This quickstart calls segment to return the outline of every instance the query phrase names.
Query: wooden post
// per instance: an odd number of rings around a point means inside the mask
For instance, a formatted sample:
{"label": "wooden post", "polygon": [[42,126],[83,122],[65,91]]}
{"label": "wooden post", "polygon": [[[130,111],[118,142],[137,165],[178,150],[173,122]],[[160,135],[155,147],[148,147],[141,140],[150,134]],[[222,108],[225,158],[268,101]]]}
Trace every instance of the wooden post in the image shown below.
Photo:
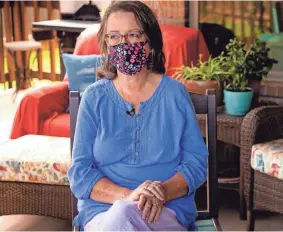
{"label": "wooden post", "polygon": [[40,8],[39,7],[38,2],[39,1],[35,0],[31,3],[33,3],[33,7],[34,17],[34,21],[37,22],[39,21],[40,17],[39,16],[39,12]]}
{"label": "wooden post", "polygon": [[2,12],[2,8],[0,8],[0,67],[1,65],[0,72],[0,83],[5,83],[4,68],[4,48],[3,44],[4,40],[3,42],[4,37],[3,32],[3,27]]}
{"label": "wooden post", "polygon": [[[12,22],[12,18],[11,14],[12,10],[9,2],[8,1],[4,1],[4,13],[5,23],[4,27],[5,31],[6,42],[8,42],[12,41],[13,36],[12,35],[12,27],[11,29]],[[8,68],[9,74],[7,79],[9,88],[12,88],[12,81],[15,80],[15,70],[13,58],[8,52],[6,52],[7,58]]]}
{"label": "wooden post", "polygon": [[[13,20],[12,24],[14,27],[14,41],[18,41],[22,40],[21,30],[21,26],[20,9],[20,2],[15,1],[14,3],[13,12],[13,16],[14,22]],[[22,56],[20,52],[17,52],[16,55],[16,59],[19,67],[23,67],[23,61]]]}
{"label": "wooden post", "polygon": [[28,28],[28,24],[27,9],[25,3],[25,1],[20,1],[20,10],[21,14],[19,15],[22,17],[20,17],[22,28],[22,38],[23,40],[27,40],[29,39],[28,37],[29,33]]}
{"label": "wooden post", "polygon": [[[12,21],[14,36],[14,41],[19,41],[23,40],[22,33],[21,34],[22,30],[21,24],[22,26],[21,15],[20,2],[15,1],[13,7],[13,23]],[[24,84],[24,56],[23,52],[16,52],[16,58],[15,56],[16,62],[18,67],[16,71],[16,87],[17,89],[21,89]],[[21,68],[22,70],[18,69]]]}
{"label": "wooden post", "polygon": [[[54,39],[50,41],[49,44],[50,57],[51,67],[50,79],[53,81],[57,80],[56,79],[56,57],[55,50],[56,46],[56,42]],[[53,14],[52,3],[51,1],[47,1],[46,4],[47,4],[48,18],[50,20],[54,19]],[[55,32],[54,33],[54,37],[56,37]]]}
{"label": "wooden post", "polygon": [[189,23],[191,28],[199,29],[199,1],[190,1],[189,4],[189,11],[190,13],[189,18],[190,16],[189,20]]}
{"label": "wooden post", "polygon": [[[38,50],[37,54],[37,58],[38,72],[37,76],[39,80],[42,80],[43,78],[43,70],[42,53],[42,49],[44,48],[42,48]],[[36,0],[35,0],[32,2],[33,4],[34,20],[35,22],[40,21],[39,12],[40,8],[39,7],[38,1]]]}
{"label": "wooden post", "polygon": [[[21,31],[22,33],[22,40],[28,41],[29,39],[29,30],[28,25],[27,10],[25,1],[20,1],[20,19],[22,23]],[[31,51],[25,51],[27,52],[22,52],[23,62],[23,67],[27,67],[27,70],[24,70],[27,80],[24,81],[24,86],[29,86],[30,84],[31,73],[29,67],[30,69],[30,59],[28,58],[32,57],[30,55]]]}

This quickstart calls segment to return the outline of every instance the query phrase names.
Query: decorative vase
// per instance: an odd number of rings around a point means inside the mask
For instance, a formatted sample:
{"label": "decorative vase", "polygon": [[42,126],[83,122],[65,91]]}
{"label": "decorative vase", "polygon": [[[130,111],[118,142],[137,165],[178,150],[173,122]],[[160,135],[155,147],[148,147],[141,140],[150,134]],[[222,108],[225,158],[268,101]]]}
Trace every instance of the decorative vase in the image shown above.
{"label": "decorative vase", "polygon": [[222,88],[218,81],[212,80],[205,81],[199,80],[189,80],[179,79],[179,81],[183,83],[186,87],[187,91],[190,92],[205,95],[207,89],[215,89],[216,91],[216,104],[217,106],[221,105],[222,101]]}
{"label": "decorative vase", "polygon": [[253,94],[253,90],[250,88],[246,88],[247,91],[243,92],[236,92],[229,90],[225,89],[224,92],[224,97],[225,109],[227,113],[228,114],[234,116],[243,116],[248,112],[251,107],[251,105]]}

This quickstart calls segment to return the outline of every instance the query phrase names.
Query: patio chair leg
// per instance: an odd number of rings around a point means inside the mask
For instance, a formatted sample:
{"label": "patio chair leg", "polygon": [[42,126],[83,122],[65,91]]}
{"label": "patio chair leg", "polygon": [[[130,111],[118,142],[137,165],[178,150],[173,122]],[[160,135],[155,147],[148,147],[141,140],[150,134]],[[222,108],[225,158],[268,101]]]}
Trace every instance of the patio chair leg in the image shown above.
{"label": "patio chair leg", "polygon": [[249,191],[248,204],[247,217],[248,215],[247,230],[250,231],[254,231],[255,223],[255,218],[254,201],[254,176],[255,174],[253,169],[251,167],[250,172],[250,182]]}
{"label": "patio chair leg", "polygon": [[255,214],[254,210],[248,210],[247,213],[247,231],[254,231],[255,223],[255,217],[254,213]]}
{"label": "patio chair leg", "polygon": [[240,191],[240,207],[239,212],[240,220],[247,220],[247,211],[246,202],[245,200],[243,191]]}
{"label": "patio chair leg", "polygon": [[240,156],[240,184],[239,188],[240,206],[239,214],[240,220],[246,220],[247,218],[247,208],[246,201],[244,193],[244,164]]}

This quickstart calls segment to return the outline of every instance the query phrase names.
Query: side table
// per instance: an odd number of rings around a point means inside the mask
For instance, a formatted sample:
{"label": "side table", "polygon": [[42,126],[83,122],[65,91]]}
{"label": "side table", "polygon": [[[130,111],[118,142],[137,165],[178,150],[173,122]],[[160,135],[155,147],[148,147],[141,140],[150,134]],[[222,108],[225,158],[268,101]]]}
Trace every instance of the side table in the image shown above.
{"label": "side table", "polygon": [[[36,51],[38,60],[39,60],[38,65],[41,65],[41,44],[40,42],[32,41],[14,41],[12,42],[8,42],[4,44],[4,46],[13,59],[16,70],[16,88],[15,95],[17,94],[20,89],[24,89],[30,87],[30,83],[29,68],[29,64],[31,56],[31,51]],[[22,68],[20,65],[17,61],[16,56],[17,52],[25,53],[25,57],[29,57],[27,59],[23,61],[23,63]]]}
{"label": "side table", "polygon": [[[249,179],[249,166],[252,146],[255,144],[269,141],[273,134],[282,127],[278,127],[278,113],[282,109],[274,103],[268,102],[260,101],[256,107],[252,109],[243,117],[235,117],[227,115],[223,109],[218,110],[217,117],[217,139],[226,143],[234,145],[240,148],[240,181],[238,189],[240,197],[240,219],[244,220],[247,216],[246,205],[247,197],[249,197],[246,186]],[[202,132],[204,135],[205,125],[205,115],[197,115],[198,122]]]}
{"label": "side table", "polygon": [[[241,148],[241,128],[244,117],[234,117],[226,114],[223,107],[219,107],[217,111],[217,140]],[[219,187],[222,187],[239,191],[240,197],[240,217],[242,220],[246,218],[245,213],[246,211],[245,202],[243,201],[242,192],[240,189],[240,177],[233,178],[218,178],[219,183]],[[201,130],[203,135],[205,135],[206,126],[205,115],[197,115],[197,119]],[[240,155],[239,158],[240,160]]]}

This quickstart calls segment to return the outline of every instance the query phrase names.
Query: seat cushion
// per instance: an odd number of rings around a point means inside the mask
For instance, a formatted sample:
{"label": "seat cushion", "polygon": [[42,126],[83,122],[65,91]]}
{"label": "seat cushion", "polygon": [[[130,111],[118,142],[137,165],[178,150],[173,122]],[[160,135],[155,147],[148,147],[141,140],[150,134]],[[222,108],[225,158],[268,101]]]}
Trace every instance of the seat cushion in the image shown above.
{"label": "seat cushion", "polygon": [[198,228],[198,231],[216,231],[216,229],[212,219],[207,219],[209,220],[200,220],[196,221],[196,224]]}
{"label": "seat cushion", "polygon": [[49,136],[68,137],[69,139],[70,135],[70,114],[68,113],[55,113],[53,116],[44,121],[42,129],[41,134]]}
{"label": "seat cushion", "polygon": [[71,161],[70,150],[70,138],[55,137],[36,135],[27,135],[17,139],[8,141],[0,145],[0,181],[17,181],[22,182],[43,183],[47,184],[70,185],[67,176],[67,172],[70,166]]}
{"label": "seat cushion", "polygon": [[252,148],[251,163],[251,165],[253,169],[277,178],[283,180],[283,139],[280,139],[268,142],[254,145]]}
{"label": "seat cushion", "polygon": [[18,41],[8,42],[4,44],[5,47],[11,51],[23,51],[36,50],[41,48],[41,43],[36,41],[30,40],[32,41]]}

